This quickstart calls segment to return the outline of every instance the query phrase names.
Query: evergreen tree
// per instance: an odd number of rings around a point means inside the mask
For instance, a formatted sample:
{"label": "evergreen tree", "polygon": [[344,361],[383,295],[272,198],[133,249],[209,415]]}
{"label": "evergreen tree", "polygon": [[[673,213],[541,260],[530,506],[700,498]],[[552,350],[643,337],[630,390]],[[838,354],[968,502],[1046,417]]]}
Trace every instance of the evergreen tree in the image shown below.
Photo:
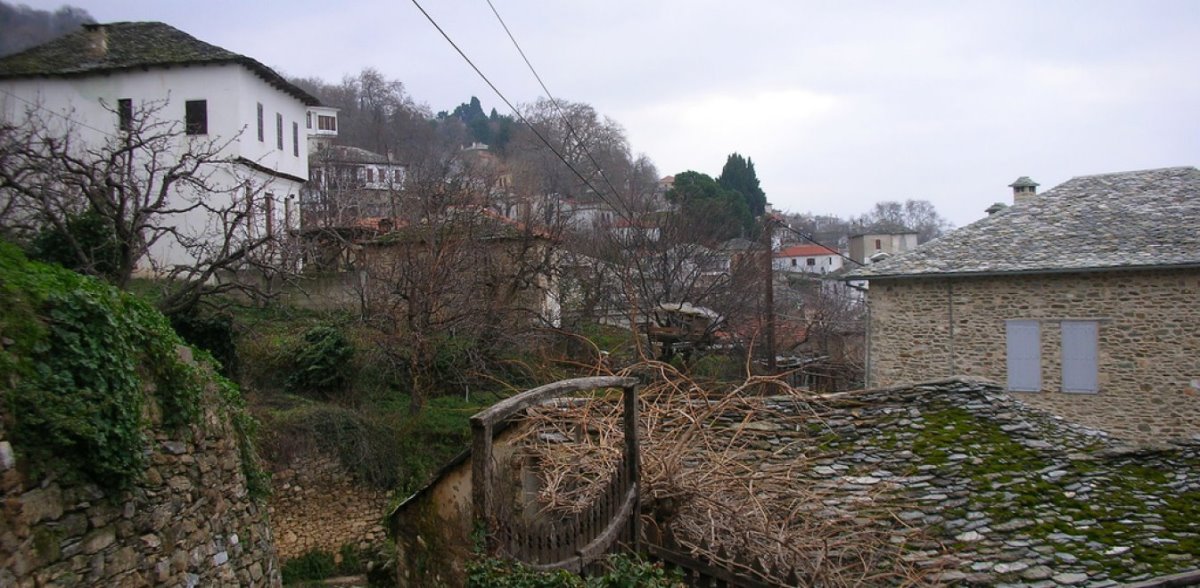
{"label": "evergreen tree", "polygon": [[727,160],[717,181],[721,187],[736,191],[741,194],[753,216],[760,216],[764,213],[767,200],[765,194],[761,188],[751,159],[745,158],[736,152],[728,156]]}
{"label": "evergreen tree", "polygon": [[736,237],[749,235],[753,228],[754,219],[742,195],[737,191],[725,188],[710,176],[694,171],[687,171],[676,175],[672,189],[665,195],[669,201],[679,204],[683,214],[689,218],[690,224],[697,229],[697,237],[703,240],[721,241]]}

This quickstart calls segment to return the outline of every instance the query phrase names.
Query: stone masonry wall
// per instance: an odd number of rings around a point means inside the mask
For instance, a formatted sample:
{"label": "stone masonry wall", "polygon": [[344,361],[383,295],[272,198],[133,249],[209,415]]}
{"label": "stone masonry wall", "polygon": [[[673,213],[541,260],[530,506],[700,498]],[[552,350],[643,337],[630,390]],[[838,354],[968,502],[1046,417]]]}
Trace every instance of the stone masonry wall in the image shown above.
{"label": "stone masonry wall", "polygon": [[383,521],[389,501],[388,493],[374,489],[353,479],[335,459],[322,456],[297,458],[285,468],[272,474],[273,493],[269,503],[279,557],[284,561],[297,557],[311,550],[319,550],[338,555],[342,546],[348,544],[363,548],[383,542],[386,537]]}
{"label": "stone masonry wall", "polygon": [[0,587],[61,586],[280,586],[271,532],[264,509],[249,497],[234,429],[216,407],[221,403],[209,393],[202,422],[172,436],[156,428],[150,436],[148,468],[142,481],[121,496],[109,496],[94,485],[68,484],[52,476],[39,481],[29,476],[30,467],[8,442],[0,413]]}
{"label": "stone masonry wall", "polygon": [[[1041,326],[1042,392],[1013,394],[1025,402],[1131,440],[1149,440],[1189,436],[1200,431],[1200,269],[944,279],[872,280],[869,298],[871,321],[869,340],[871,385],[898,385],[962,374],[1006,382],[1006,319],[1037,319]],[[1061,392],[1060,323],[1069,319],[1099,320],[1099,394]]]}

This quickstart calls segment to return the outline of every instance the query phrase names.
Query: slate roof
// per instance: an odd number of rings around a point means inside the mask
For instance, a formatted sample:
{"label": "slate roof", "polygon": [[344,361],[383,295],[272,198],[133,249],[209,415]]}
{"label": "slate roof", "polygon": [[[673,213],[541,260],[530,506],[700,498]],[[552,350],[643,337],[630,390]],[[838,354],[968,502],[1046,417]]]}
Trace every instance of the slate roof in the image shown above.
{"label": "slate roof", "polygon": [[364,149],[345,145],[330,145],[319,150],[310,152],[309,157],[311,164],[320,164],[325,162],[336,163],[379,164],[400,165],[396,162],[389,161],[387,156]]}
{"label": "slate roof", "polygon": [[310,94],[290,83],[272,69],[253,59],[204,42],[164,23],[156,22],[117,22],[104,24],[85,24],[80,30],[26,50],[0,59],[0,79],[47,77],[75,77],[155,67],[202,65],[239,64],[249,69],[273,86],[310,106],[319,105],[319,101]]}
{"label": "slate roof", "polygon": [[1094,270],[1182,267],[1200,267],[1200,170],[1194,167],[1177,167],[1076,177],[1047,191],[905,253],[847,272],[846,279],[1021,273],[1053,273]]}

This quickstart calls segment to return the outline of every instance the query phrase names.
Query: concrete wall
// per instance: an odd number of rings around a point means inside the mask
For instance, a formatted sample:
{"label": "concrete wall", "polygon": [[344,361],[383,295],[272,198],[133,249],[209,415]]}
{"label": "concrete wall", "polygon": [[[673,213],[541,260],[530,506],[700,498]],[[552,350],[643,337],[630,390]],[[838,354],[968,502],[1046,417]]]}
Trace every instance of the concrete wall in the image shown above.
{"label": "concrete wall", "polygon": [[200,423],[173,434],[154,426],[149,436],[148,464],[144,477],[129,491],[112,497],[93,485],[67,483],[54,477],[35,479],[28,473],[36,467],[13,452],[3,428],[3,410],[0,406],[0,586],[18,588],[38,586],[279,586],[281,582],[271,532],[264,507],[249,497],[234,431],[214,391],[201,400],[206,408]]}
{"label": "concrete wall", "polygon": [[[1005,320],[1034,318],[1040,325],[1042,392],[1012,393],[1023,400],[1076,421],[1137,441],[1200,434],[1200,299],[1200,269],[944,279],[874,280],[870,281],[869,384],[878,386],[922,381],[955,375],[977,376],[1003,383],[1007,381]],[[1074,319],[1099,321],[1099,392],[1094,394],[1061,392],[1061,321]]]}

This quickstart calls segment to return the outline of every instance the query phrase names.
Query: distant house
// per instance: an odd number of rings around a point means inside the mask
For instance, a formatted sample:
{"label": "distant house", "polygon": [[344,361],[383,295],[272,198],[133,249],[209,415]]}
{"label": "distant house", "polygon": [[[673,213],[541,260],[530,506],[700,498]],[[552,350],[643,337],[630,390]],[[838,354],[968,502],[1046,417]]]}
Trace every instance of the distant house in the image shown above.
{"label": "distant house", "polygon": [[300,199],[302,223],[305,229],[316,227],[334,228],[355,225],[360,219],[376,217],[400,217],[401,195],[406,173],[405,167],[388,156],[351,146],[329,145],[322,146],[309,154],[310,180],[302,190]]}
{"label": "distant house", "polygon": [[[154,121],[175,125],[181,136],[175,148],[180,153],[195,141],[208,141],[221,147],[221,163],[203,171],[216,191],[199,192],[182,185],[171,197],[175,232],[153,243],[148,254],[160,266],[192,263],[197,253],[182,242],[223,237],[206,208],[227,206],[236,200],[245,200],[247,216],[252,219],[245,231],[260,235],[283,235],[300,225],[295,200],[308,176],[308,135],[336,136],[336,110],[319,106],[318,100],[258,61],[199,40],[171,26],[156,22],[122,22],[84,25],[81,30],[0,60],[0,119],[26,125],[32,115],[42,118],[55,132],[68,132],[80,148],[94,148],[120,136],[140,113],[153,113]],[[310,132],[314,115],[319,128]]]}
{"label": "distant house", "polygon": [[891,229],[877,228],[863,233],[854,234],[849,237],[849,257],[859,264],[866,265],[893,255],[899,254],[916,248],[918,244],[918,232],[902,229]]}
{"label": "distant house", "polygon": [[818,274],[825,274],[837,271],[843,266],[843,259],[839,252],[822,245],[806,245],[802,244],[788,246],[774,253],[774,267],[775,271],[800,272]]}
{"label": "distant house", "polygon": [[1014,186],[1017,203],[915,250],[847,273],[849,279],[869,280],[868,378],[871,386],[923,381],[955,374],[980,376],[1000,381],[1026,402],[1134,440],[1200,434],[1200,169],[1182,167],[1076,177],[1039,196],[1023,181]]}

